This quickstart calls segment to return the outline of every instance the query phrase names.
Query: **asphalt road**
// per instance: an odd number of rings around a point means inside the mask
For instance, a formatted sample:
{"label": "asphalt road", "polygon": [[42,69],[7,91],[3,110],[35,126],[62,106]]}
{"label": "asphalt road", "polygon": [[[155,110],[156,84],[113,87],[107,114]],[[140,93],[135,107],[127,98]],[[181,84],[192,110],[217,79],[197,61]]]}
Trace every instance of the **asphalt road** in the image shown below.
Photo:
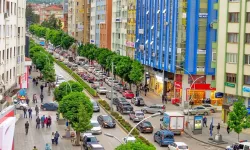
{"label": "asphalt road", "polygon": [[[219,150],[221,149],[210,145],[208,145],[193,139],[188,135],[184,133],[180,136],[175,136],[175,141],[180,142],[184,142],[189,146],[190,150],[201,150],[205,149],[214,150]],[[151,118],[147,121],[150,121],[152,124],[154,128],[154,133],[159,130],[160,130],[160,119],[163,117],[161,116],[156,116],[158,117]],[[153,134],[140,134],[156,146],[157,150],[162,150],[167,148],[165,147],[161,147],[156,143],[154,142],[153,138]],[[64,76],[65,80],[70,80],[72,79],[63,69],[56,65],[55,66],[56,72]],[[171,104],[169,104],[166,106],[166,110],[171,111],[177,111],[182,112],[179,108]],[[135,125],[137,124],[133,122],[129,119],[128,115],[123,115],[123,117],[133,125]],[[106,96],[104,95],[100,95],[100,97],[108,102],[110,102],[110,100],[106,99]],[[109,138],[108,140],[106,136],[102,139],[106,142],[103,143],[110,142],[110,140]],[[141,108],[136,106],[132,106],[134,107],[134,110],[140,110]],[[110,92],[111,88],[112,87],[110,87],[104,83],[104,87],[105,85]],[[121,138],[125,136],[125,134],[123,135],[122,136],[120,132],[118,136],[120,138]],[[150,115],[151,114],[145,114],[146,117]],[[190,122],[193,118],[194,117],[190,117]],[[110,132],[111,134],[115,134],[115,132]],[[122,95],[118,93],[118,96],[122,96]],[[114,110],[116,110],[115,107],[116,106],[113,106]],[[147,104],[147,101],[144,102]],[[122,129],[122,133],[124,132]],[[116,143],[119,141],[115,141]],[[90,75],[94,76],[93,74]],[[129,100],[128,100],[129,102],[131,101]],[[112,140],[114,140],[115,139],[111,139]]]}
{"label": "asphalt road", "polygon": [[[125,137],[126,137],[126,133],[122,130],[120,126],[117,125],[116,128],[102,128],[102,134],[100,135],[96,135],[96,136],[99,141],[104,147],[104,148],[108,150],[112,150],[116,148],[116,147],[120,145],[120,144],[116,139],[105,136],[104,133],[108,133],[113,135],[117,137],[117,138],[121,140]],[[55,65],[56,74],[59,75],[63,75],[66,81],[73,80],[73,79],[70,75],[57,65]],[[106,114],[106,113],[101,107],[101,109],[100,113],[94,113],[92,119],[96,119],[100,114]]]}

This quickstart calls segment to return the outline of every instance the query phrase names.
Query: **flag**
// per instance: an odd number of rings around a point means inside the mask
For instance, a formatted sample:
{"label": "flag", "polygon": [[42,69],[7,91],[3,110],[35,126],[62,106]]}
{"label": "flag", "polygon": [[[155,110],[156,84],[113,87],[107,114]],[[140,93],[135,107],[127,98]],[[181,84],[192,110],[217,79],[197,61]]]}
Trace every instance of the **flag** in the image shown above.
{"label": "flag", "polygon": [[213,116],[212,119],[209,130],[210,130],[210,136],[212,136],[213,135],[212,131],[213,133]]}

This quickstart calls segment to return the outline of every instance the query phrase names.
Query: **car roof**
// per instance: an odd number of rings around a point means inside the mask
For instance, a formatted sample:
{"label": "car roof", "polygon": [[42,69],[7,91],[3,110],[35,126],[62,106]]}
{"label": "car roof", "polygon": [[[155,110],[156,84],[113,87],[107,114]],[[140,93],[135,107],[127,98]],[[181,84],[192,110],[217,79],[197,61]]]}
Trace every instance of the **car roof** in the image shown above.
{"label": "car roof", "polygon": [[98,121],[96,120],[90,120],[91,123],[98,123]]}
{"label": "car roof", "polygon": [[104,147],[100,144],[92,143],[90,145],[94,148],[102,148]]}
{"label": "car roof", "polygon": [[173,142],[178,146],[187,146],[187,144],[183,142]]}

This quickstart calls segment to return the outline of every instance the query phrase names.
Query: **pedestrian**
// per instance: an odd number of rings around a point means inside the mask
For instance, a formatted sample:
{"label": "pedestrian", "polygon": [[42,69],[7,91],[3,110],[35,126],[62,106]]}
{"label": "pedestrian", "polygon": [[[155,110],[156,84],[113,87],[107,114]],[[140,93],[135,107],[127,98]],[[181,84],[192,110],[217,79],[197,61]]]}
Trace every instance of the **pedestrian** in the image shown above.
{"label": "pedestrian", "polygon": [[32,81],[35,86],[36,81],[35,77],[34,79],[33,77]]}
{"label": "pedestrian", "polygon": [[57,130],[54,137],[55,144],[57,145],[58,143],[58,139],[60,136],[60,135]]}
{"label": "pedestrian", "polygon": [[163,105],[165,101],[165,97],[163,93],[162,95],[162,103]]}
{"label": "pedestrian", "polygon": [[33,149],[34,150],[38,150],[35,145]]}
{"label": "pedestrian", "polygon": [[35,107],[36,115],[37,117],[39,113],[39,109],[37,105]]}
{"label": "pedestrian", "polygon": [[36,87],[38,84],[38,77],[36,80]]}
{"label": "pedestrian", "polygon": [[220,127],[220,123],[218,123],[217,128],[217,132],[219,135]]}
{"label": "pedestrian", "polygon": [[40,97],[41,101],[41,103],[43,103],[44,95],[41,93]]}
{"label": "pedestrian", "polygon": [[39,115],[36,120],[36,128],[39,129],[40,129],[40,125],[41,119],[40,121]]}
{"label": "pedestrian", "polygon": [[43,129],[44,127],[45,116],[44,114],[41,118],[41,125]]}
{"label": "pedestrian", "polygon": [[47,143],[46,142],[45,150],[51,150],[51,148],[49,144]]}
{"label": "pedestrian", "polygon": [[47,129],[48,127],[48,117],[46,117],[44,121],[44,123]]}
{"label": "pedestrian", "polygon": [[136,91],[136,97],[140,96],[139,95],[139,91],[137,89]]}
{"label": "pedestrian", "polygon": [[33,94],[33,103],[37,103],[37,98],[36,94]]}
{"label": "pedestrian", "polygon": [[30,120],[31,118],[32,120],[32,110],[31,106],[28,110]]}
{"label": "pedestrian", "polygon": [[43,83],[40,87],[41,91],[41,93],[43,93],[44,85],[43,87]]}
{"label": "pedestrian", "polygon": [[51,137],[52,144],[54,144],[54,138],[55,136],[53,131]]}
{"label": "pedestrian", "polygon": [[207,128],[207,119],[205,115],[203,118],[203,127],[206,126]]}
{"label": "pedestrian", "polygon": [[30,102],[29,98],[26,98],[26,102],[28,106],[29,104],[29,100]]}
{"label": "pedestrian", "polygon": [[25,130],[27,136],[28,133],[29,125],[28,120],[25,124]]}
{"label": "pedestrian", "polygon": [[48,82],[45,82],[45,87],[47,87]]}
{"label": "pedestrian", "polygon": [[145,92],[145,97],[147,93],[147,88],[145,84],[144,90]]}
{"label": "pedestrian", "polygon": [[50,115],[48,118],[47,125],[49,128],[51,126],[51,122],[52,122]]}
{"label": "pedestrian", "polygon": [[25,106],[23,109],[24,114],[24,118],[27,118],[27,108]]}
{"label": "pedestrian", "polygon": [[227,128],[227,132],[229,135],[230,131],[230,128],[228,124]]}

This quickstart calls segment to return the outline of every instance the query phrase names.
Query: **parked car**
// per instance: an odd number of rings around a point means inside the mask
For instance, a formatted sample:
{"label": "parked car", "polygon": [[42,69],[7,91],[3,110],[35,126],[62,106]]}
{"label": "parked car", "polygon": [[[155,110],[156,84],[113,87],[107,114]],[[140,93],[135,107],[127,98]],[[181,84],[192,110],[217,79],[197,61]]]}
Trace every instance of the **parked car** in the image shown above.
{"label": "parked car", "polygon": [[78,65],[76,64],[72,64],[71,69],[72,70],[74,71],[78,69]]}
{"label": "parked car", "polygon": [[128,98],[131,99],[135,96],[133,92],[131,90],[127,90],[123,92],[122,95],[124,97],[128,99]]}
{"label": "parked car", "polygon": [[65,60],[63,56],[60,56],[59,59],[59,61],[63,62]]}
{"label": "parked car", "polygon": [[217,110],[218,109],[213,106],[214,105],[208,104],[203,104],[202,106],[208,109],[213,113],[215,113]]}
{"label": "parked car", "polygon": [[138,130],[142,133],[152,133],[153,132],[153,128],[152,124],[148,121],[144,121],[140,123],[137,127]]}
{"label": "parked car", "polygon": [[27,110],[28,106],[27,103],[24,101],[22,101],[14,100],[15,108],[17,109],[21,109],[22,111],[25,107]]}
{"label": "parked car", "polygon": [[91,73],[93,72],[94,68],[95,67],[88,67],[88,70],[87,71]]}
{"label": "parked car", "polygon": [[81,77],[85,80],[87,80],[90,76],[90,75],[86,73],[87,74],[85,74]]}
{"label": "parked car", "polygon": [[62,75],[58,75],[56,78],[56,83],[60,83],[59,84],[66,81]]}
{"label": "parked car", "polygon": [[106,87],[102,86],[97,88],[97,93],[102,94],[106,94],[107,90]]}
{"label": "parked car", "polygon": [[94,68],[92,72],[93,74],[97,74],[95,73],[101,70],[98,68]]}
{"label": "parked car", "polygon": [[95,81],[95,77],[91,76],[90,75],[87,79],[87,80],[89,83],[93,83]]}
{"label": "parked car", "polygon": [[161,131],[157,131],[154,135],[154,141],[156,142],[161,146],[167,146],[173,143],[174,141],[174,135],[171,131],[167,130],[159,130]]}
{"label": "parked car", "polygon": [[80,138],[83,144],[83,148],[86,150],[87,150],[88,146],[91,144],[98,144],[99,142],[95,136],[90,133],[85,133],[81,135],[81,138]]}
{"label": "parked car", "polygon": [[87,70],[89,68],[89,64],[85,64],[84,66],[83,64],[83,68]]}
{"label": "parked car", "polygon": [[[111,100],[111,91],[107,91],[106,94],[106,98],[110,100]],[[119,95],[115,92],[113,92],[113,98],[117,98],[118,96]]]}
{"label": "parked car", "polygon": [[91,84],[91,88],[96,89],[100,86],[100,82],[95,82]]}
{"label": "parked car", "polygon": [[127,100],[125,98],[121,97],[117,97],[113,99],[113,104],[116,105],[121,102],[127,102]]}
{"label": "parked car", "polygon": [[143,112],[139,110],[135,110],[137,111],[131,111],[129,115],[130,120],[132,120],[134,122],[138,122],[144,119],[145,117]]}
{"label": "parked car", "polygon": [[42,110],[55,111],[58,109],[58,104],[54,102],[50,102],[48,103],[43,103],[41,104],[41,108]]}
{"label": "parked car", "polygon": [[130,90],[126,87],[123,86],[119,88],[118,91],[120,93],[122,93],[127,90]]}
{"label": "parked car", "polygon": [[85,73],[84,69],[79,67],[76,69],[77,74],[80,75],[84,73]]}
{"label": "parked car", "polygon": [[144,101],[142,97],[135,97],[131,99],[131,103],[135,105],[136,106],[144,106],[145,105]]}
{"label": "parked car", "polygon": [[65,59],[63,62],[66,66],[69,62],[69,61]]}
{"label": "parked car", "polygon": [[97,102],[93,100],[91,100],[91,101],[93,105],[93,111],[96,112],[100,112],[100,108]]}
{"label": "parked car", "polygon": [[169,149],[170,150],[189,150],[188,145],[183,142],[173,142],[173,143],[168,145]]}
{"label": "parked car", "polygon": [[103,146],[102,145],[98,143],[99,144],[96,144],[92,143],[88,145],[87,150],[105,150]]}
{"label": "parked car", "polygon": [[144,114],[149,113],[156,113],[160,112],[162,115],[165,111],[165,105],[159,104],[154,104],[150,106],[146,106],[141,109],[142,112],[144,112]]}
{"label": "parked car", "polygon": [[106,78],[105,78],[104,82],[107,84],[109,81],[110,80],[114,79],[112,78],[114,77],[108,77]]}
{"label": "parked car", "polygon": [[133,111],[133,108],[129,102],[125,101],[121,101],[116,105],[117,111],[118,111],[123,114],[128,113],[128,114]]}
{"label": "parked car", "polygon": [[119,91],[119,90],[123,85],[120,83],[119,83],[114,86],[113,87],[114,90]]}
{"label": "parked car", "polygon": [[87,131],[93,134],[102,134],[101,126],[100,125],[97,120],[90,120],[92,127],[93,128],[89,131]]}
{"label": "parked car", "polygon": [[113,86],[114,86],[119,83],[117,80],[109,80],[107,83],[107,85],[112,86],[112,82],[113,82]]}
{"label": "parked car", "polygon": [[115,128],[116,126],[115,120],[110,116],[108,115],[99,115],[97,118],[97,120],[102,127],[107,128]]}
{"label": "parked car", "polygon": [[210,114],[210,110],[203,106],[196,106],[191,109],[186,109],[182,112],[186,115],[189,115],[187,114],[192,115],[209,115]]}
{"label": "parked car", "polygon": [[85,62],[85,58],[80,56],[77,56],[75,60],[75,63],[79,65],[81,65],[82,62]]}

